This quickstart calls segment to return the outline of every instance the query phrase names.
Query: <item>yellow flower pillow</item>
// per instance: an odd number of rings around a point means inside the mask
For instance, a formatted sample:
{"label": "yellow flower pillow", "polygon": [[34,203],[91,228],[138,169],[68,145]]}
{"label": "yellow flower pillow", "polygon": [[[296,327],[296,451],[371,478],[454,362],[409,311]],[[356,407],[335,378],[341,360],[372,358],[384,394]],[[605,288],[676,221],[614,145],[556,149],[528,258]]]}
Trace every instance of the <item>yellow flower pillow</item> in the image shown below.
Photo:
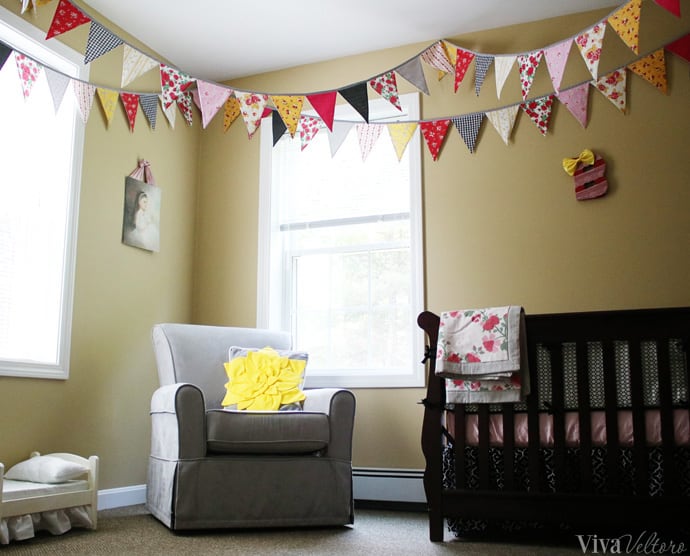
{"label": "yellow flower pillow", "polygon": [[225,386],[226,394],[222,402],[223,408],[255,411],[301,409],[301,403],[306,397],[301,389],[304,381],[304,376],[308,355],[302,352],[277,351],[269,347],[259,349],[231,347],[229,351],[229,361],[224,364],[228,380]]}

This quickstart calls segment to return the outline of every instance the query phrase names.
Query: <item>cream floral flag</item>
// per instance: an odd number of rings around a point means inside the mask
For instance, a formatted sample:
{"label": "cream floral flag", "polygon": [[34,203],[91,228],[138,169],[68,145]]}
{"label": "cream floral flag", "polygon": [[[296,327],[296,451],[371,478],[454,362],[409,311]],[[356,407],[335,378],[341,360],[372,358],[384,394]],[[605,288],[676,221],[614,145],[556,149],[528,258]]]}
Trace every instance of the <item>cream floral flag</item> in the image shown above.
{"label": "cream floral flag", "polygon": [[506,145],[508,145],[516,119],[517,114],[519,110],[519,105],[513,105],[502,109],[486,112],[486,116],[499,134]]}
{"label": "cream floral flag", "polygon": [[632,49],[634,53],[639,54],[639,30],[640,26],[641,0],[631,0],[608,18],[608,23],[617,33],[626,45]]}
{"label": "cream floral flag", "polygon": [[387,124],[389,134],[399,161],[401,160],[409,142],[412,138],[418,126],[417,122],[400,122],[396,123]]}
{"label": "cream floral flag", "polygon": [[249,138],[251,139],[258,128],[265,108],[268,101],[268,95],[260,93],[235,91],[235,95],[239,101],[241,113],[247,128]]}
{"label": "cream floral flag", "polygon": [[626,107],[626,94],[627,74],[625,69],[620,69],[612,72],[602,77],[594,82],[594,86],[616,106],[621,112],[625,113]]}
{"label": "cream floral flag", "polygon": [[73,89],[77,103],[77,104],[83,123],[87,124],[96,90],[95,86],[85,82],[73,80]]}
{"label": "cream floral flag", "polygon": [[667,94],[667,86],[666,67],[664,49],[663,48],[627,66],[629,69],[646,80],[657,88],[661,92]]}
{"label": "cream floral flag", "polygon": [[497,97],[500,98],[503,87],[508,76],[518,56],[496,56],[494,59],[496,85]]}
{"label": "cream floral flag", "polygon": [[121,80],[121,87],[124,87],[143,74],[158,66],[158,62],[147,56],[141,52],[133,48],[127,44],[124,44],[122,73]]}
{"label": "cream floral flag", "polygon": [[598,78],[598,69],[601,53],[602,46],[606,28],[606,18],[575,38],[575,42],[587,67],[594,79]]}
{"label": "cream floral flag", "polygon": [[170,125],[174,130],[176,122],[176,108],[174,102],[166,107],[166,101],[165,97],[162,93],[159,96],[164,114]]}

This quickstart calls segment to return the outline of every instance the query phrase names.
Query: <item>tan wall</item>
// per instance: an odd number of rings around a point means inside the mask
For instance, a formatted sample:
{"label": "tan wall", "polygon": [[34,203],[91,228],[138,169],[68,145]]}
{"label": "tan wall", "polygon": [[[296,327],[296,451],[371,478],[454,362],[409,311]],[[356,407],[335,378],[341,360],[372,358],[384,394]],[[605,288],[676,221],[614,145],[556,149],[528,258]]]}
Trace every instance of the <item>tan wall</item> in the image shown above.
{"label": "tan wall", "polygon": [[[124,112],[119,105],[108,128],[96,99],[86,128],[80,204],[70,377],[67,381],[0,377],[0,460],[8,466],[27,457],[30,451],[70,451],[84,455],[97,454],[101,457],[102,478],[100,487],[105,489],[144,483],[150,437],[148,412],[150,397],[157,384],[149,331],[155,321],[188,321],[191,315],[192,270],[198,141],[198,128],[187,128],[179,116],[176,130],[171,130],[159,109],[157,130],[151,131],[140,109],[134,134],[130,133]],[[154,254],[121,244],[124,178],[136,165],[139,157],[150,160],[156,180],[162,186],[161,251]],[[91,64],[91,81],[104,86],[119,87],[122,55],[120,48]],[[49,26],[55,3],[39,10],[38,18],[28,13],[25,17],[44,30]],[[65,41],[83,53],[89,25],[71,32]],[[131,86],[155,91],[157,76],[143,78]],[[20,4],[14,0],[0,0],[1,5],[16,13]]]}
{"label": "tan wall", "polygon": [[[602,94],[590,91],[590,121],[584,130],[562,105],[555,105],[550,132],[543,138],[528,117],[520,113],[510,146],[505,146],[488,121],[484,122],[476,153],[471,155],[456,132],[451,130],[439,160],[434,163],[423,146],[426,306],[432,310],[520,303],[531,313],[680,305],[690,305],[690,260],[687,255],[690,244],[690,170],[686,162],[690,131],[682,122],[688,121],[690,84],[687,63],[669,55],[669,96],[664,96],[640,78],[629,74],[627,115],[621,114]],[[202,159],[194,315],[196,321],[251,326],[255,325],[259,148],[258,134],[250,142],[240,121],[224,135],[218,118],[201,138]],[[423,468],[419,444],[422,389],[356,390],[358,404],[354,444],[354,465],[399,468]],[[256,76],[233,83],[239,88],[280,93],[299,93],[336,88],[362,80],[393,67],[421,51],[426,45],[410,46]],[[454,38],[457,45],[488,53],[515,53],[542,47],[579,33],[608,12],[598,12]],[[500,100],[496,99],[494,72],[490,70],[478,100],[474,96],[472,70],[455,96],[450,76],[438,83],[432,70],[426,73],[432,95],[421,98],[424,119],[502,107],[520,100],[517,72],[513,69]],[[561,170],[561,158],[575,155],[589,147],[606,159],[611,190],[606,197],[588,202],[576,202],[571,178]],[[655,48],[688,27],[688,16],[681,22],[649,1],[644,3],[641,33],[641,52]],[[611,29],[607,30],[601,72],[613,70],[633,57]],[[589,79],[587,71],[574,45],[564,81],[566,87]],[[533,94],[548,92],[548,75],[543,62],[533,87]],[[412,90],[399,78],[401,92]]]}

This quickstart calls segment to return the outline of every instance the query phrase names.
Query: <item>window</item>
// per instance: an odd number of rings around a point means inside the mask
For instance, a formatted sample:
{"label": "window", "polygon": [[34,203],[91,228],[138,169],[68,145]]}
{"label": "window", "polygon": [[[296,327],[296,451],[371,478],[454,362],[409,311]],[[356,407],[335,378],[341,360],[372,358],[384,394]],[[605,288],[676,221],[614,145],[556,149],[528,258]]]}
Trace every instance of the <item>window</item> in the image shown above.
{"label": "window", "polygon": [[[302,151],[299,137],[284,136],[273,148],[271,124],[268,118],[262,123],[258,326],[288,330],[292,335],[294,348],[309,352],[306,386],[379,387],[423,386],[424,380],[421,352],[424,341],[415,320],[423,305],[420,144],[417,132],[399,162],[385,128],[363,163],[355,126],[332,157],[328,130],[324,127]],[[370,123],[420,119],[418,94],[401,95],[403,115],[385,99],[370,101]],[[336,120],[362,121],[348,105],[337,106]]]}
{"label": "window", "polygon": [[[3,163],[0,184],[0,337],[0,375],[64,379],[68,378],[78,198],[83,146],[83,126],[77,120],[77,112],[69,88],[56,114],[44,68],[25,101],[15,59],[11,53],[0,73],[0,119],[3,123],[0,145]],[[81,63],[82,56],[55,40],[45,41],[45,34],[0,6],[0,40],[11,48],[64,75],[86,80],[86,70]]]}

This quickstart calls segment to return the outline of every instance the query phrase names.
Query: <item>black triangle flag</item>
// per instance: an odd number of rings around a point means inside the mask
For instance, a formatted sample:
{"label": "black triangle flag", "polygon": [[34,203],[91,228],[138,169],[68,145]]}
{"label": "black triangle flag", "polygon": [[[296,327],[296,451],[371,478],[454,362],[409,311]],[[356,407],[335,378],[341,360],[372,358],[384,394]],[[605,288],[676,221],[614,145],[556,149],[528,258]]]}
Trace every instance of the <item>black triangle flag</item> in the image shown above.
{"label": "black triangle flag", "polygon": [[6,61],[12,52],[13,51],[10,47],[5,44],[1,42],[0,43],[0,68],[1,70]]}
{"label": "black triangle flag", "polygon": [[273,142],[273,146],[275,146],[282,136],[283,136],[287,129],[287,127],[277,110],[273,110],[272,113],[272,122]]}
{"label": "black triangle flag", "polygon": [[361,115],[366,123],[369,123],[369,113],[367,88],[366,81],[358,84],[347,87],[338,91],[343,98]]}

